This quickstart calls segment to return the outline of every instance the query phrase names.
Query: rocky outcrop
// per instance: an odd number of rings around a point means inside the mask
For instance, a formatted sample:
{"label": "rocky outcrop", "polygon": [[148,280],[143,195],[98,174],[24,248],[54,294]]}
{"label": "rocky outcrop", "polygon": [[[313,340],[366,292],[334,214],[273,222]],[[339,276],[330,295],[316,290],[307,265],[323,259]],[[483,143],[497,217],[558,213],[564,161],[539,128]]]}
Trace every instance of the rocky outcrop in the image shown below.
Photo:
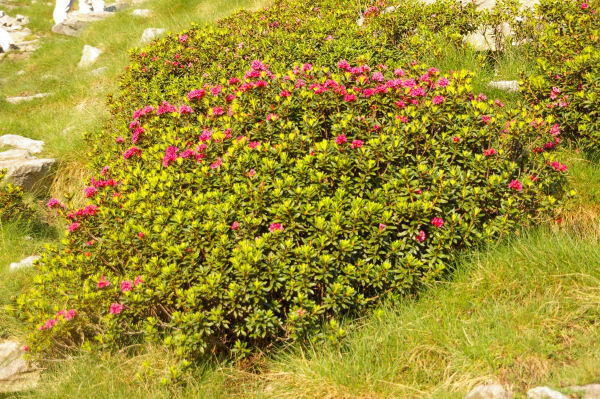
{"label": "rocky outcrop", "polygon": [[0,169],[7,169],[6,179],[17,185],[22,186],[26,189],[32,189],[46,176],[56,161],[50,158],[43,159],[39,159],[32,155],[41,152],[43,147],[43,142],[29,139],[24,137],[13,135],[0,136],[0,146],[14,147],[6,151],[0,152]]}
{"label": "rocky outcrop", "polygon": [[0,57],[13,50],[18,50],[21,52],[30,52],[34,51],[38,48],[37,41],[37,37],[33,36],[31,30],[23,25],[29,24],[29,19],[22,15],[17,14],[15,17],[11,17],[3,11],[0,11]]}
{"label": "rocky outcrop", "polygon": [[20,344],[14,341],[7,341],[0,343],[0,393],[15,392],[34,388],[37,384],[39,380],[39,371],[32,366],[28,365],[24,357],[25,352]]}
{"label": "rocky outcrop", "polygon": [[548,387],[542,386],[543,387],[538,387],[531,389],[527,392],[527,398],[530,399],[570,399],[567,396],[557,391],[553,390]]}
{"label": "rocky outcrop", "polygon": [[114,14],[114,12],[121,10],[127,7],[129,3],[123,2],[119,2],[110,5],[106,5],[103,12],[81,13],[77,11],[71,12],[68,15],[66,20],[53,26],[52,31],[53,33],[69,36],[79,36],[85,27],[92,23],[106,18]]}
{"label": "rocky outcrop", "polygon": [[499,384],[490,384],[488,385],[479,385],[472,389],[467,395],[464,399],[512,399],[513,395],[506,388]]}

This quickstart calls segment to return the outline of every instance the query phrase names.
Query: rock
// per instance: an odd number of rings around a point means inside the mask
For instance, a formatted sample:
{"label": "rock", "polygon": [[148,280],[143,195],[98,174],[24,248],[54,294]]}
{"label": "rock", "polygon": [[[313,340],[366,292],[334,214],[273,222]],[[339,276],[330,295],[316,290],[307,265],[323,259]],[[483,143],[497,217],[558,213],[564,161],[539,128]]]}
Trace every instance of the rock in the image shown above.
{"label": "rock", "polygon": [[520,88],[519,83],[518,81],[513,80],[511,81],[493,81],[489,83],[489,86],[497,89],[502,90],[509,92],[518,92]]}
{"label": "rock", "polygon": [[530,399],[568,399],[570,398],[561,393],[553,390],[548,387],[542,386],[544,387],[538,387],[531,389],[527,393],[527,398]]}
{"label": "rock", "polygon": [[34,262],[41,258],[38,256],[30,256],[18,262],[14,262],[10,264],[9,269],[10,270],[12,271],[24,268],[29,268],[33,266]]}
{"label": "rock", "polygon": [[12,341],[0,343],[0,393],[15,392],[34,388],[37,384],[39,380],[39,371],[28,365],[24,358],[24,351],[19,343]]}
{"label": "rock", "polygon": [[37,93],[37,94],[26,96],[6,97],[6,101],[12,104],[17,104],[23,102],[45,97],[49,96],[53,93]]}
{"label": "rock", "polygon": [[87,67],[95,63],[98,58],[103,51],[98,48],[88,45],[84,45],[82,56],[78,64],[78,67],[83,68]]}
{"label": "rock", "polygon": [[466,395],[465,399],[512,399],[513,395],[500,384],[494,384],[490,385],[478,385],[473,389]]}
{"label": "rock", "polygon": [[600,399],[600,384],[589,384],[591,385],[581,386],[573,386],[569,387],[570,390],[576,393],[583,393],[584,395],[582,399]]}
{"label": "rock", "polygon": [[3,161],[9,161],[23,159],[34,159],[34,157],[32,157],[28,151],[20,149],[15,149],[11,150],[0,152],[0,162]]}
{"label": "rock", "polygon": [[496,51],[496,41],[493,34],[490,29],[483,32],[477,31],[473,32],[465,36],[462,40],[470,45],[477,51]]}
{"label": "rock", "polygon": [[24,150],[31,154],[40,153],[43,149],[44,145],[44,141],[39,140],[35,140],[17,135],[10,134],[6,135],[0,136],[0,147],[4,146],[8,146],[17,148],[21,150]]}
{"label": "rock", "polygon": [[31,159],[16,159],[0,161],[0,169],[7,169],[6,178],[15,184],[21,186],[26,189],[31,189],[44,178],[56,162],[56,159],[40,159],[35,158]]}
{"label": "rock", "polygon": [[102,74],[108,70],[108,67],[101,67],[96,69],[95,69],[90,72],[92,75],[97,76],[101,75]]}
{"label": "rock", "polygon": [[14,17],[18,20],[17,21],[24,25],[29,23],[29,18],[25,16],[18,14]]}
{"label": "rock", "polygon": [[130,5],[126,2],[119,2],[109,5],[107,5],[104,9],[105,12],[114,12],[122,10],[128,7]]}
{"label": "rock", "polygon": [[67,20],[63,22],[58,24],[57,24],[52,27],[52,32],[63,35],[70,36],[74,37],[79,35],[83,29],[87,24],[86,22],[77,20],[73,20],[71,21]]}
{"label": "rock", "polygon": [[136,9],[132,11],[132,15],[135,16],[142,17],[146,18],[151,16],[151,12],[152,13],[150,9]]}
{"label": "rock", "polygon": [[15,47],[16,46],[15,42],[11,36],[5,29],[1,28],[0,29],[0,48],[3,52],[7,52],[11,50],[11,48]]}
{"label": "rock", "polygon": [[143,44],[147,44],[151,42],[166,32],[166,29],[158,28],[147,28],[143,33],[140,42]]}

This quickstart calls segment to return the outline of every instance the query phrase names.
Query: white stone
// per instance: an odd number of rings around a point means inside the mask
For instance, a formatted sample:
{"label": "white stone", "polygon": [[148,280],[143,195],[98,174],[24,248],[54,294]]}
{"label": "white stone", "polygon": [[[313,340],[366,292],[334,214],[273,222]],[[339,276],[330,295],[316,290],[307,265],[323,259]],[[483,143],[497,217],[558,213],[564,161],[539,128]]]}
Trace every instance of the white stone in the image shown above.
{"label": "white stone", "polygon": [[33,388],[36,386],[39,380],[39,372],[28,365],[24,358],[24,351],[19,343],[12,341],[0,343],[0,393],[15,392]]}
{"label": "white stone", "polygon": [[43,149],[44,145],[44,141],[40,140],[35,140],[21,136],[12,134],[8,134],[6,135],[0,136],[0,146],[8,146],[20,149],[25,150],[29,153],[33,154],[40,153]]}
{"label": "white stone", "polygon": [[46,97],[51,95],[53,93],[37,93],[37,94],[26,96],[6,97],[6,101],[12,104],[17,104],[23,102],[29,101],[40,98]]}
{"label": "white stone", "polygon": [[142,17],[146,18],[151,16],[152,13],[150,9],[135,9],[132,11],[132,15],[135,16]]}
{"label": "white stone", "polygon": [[18,262],[14,262],[10,264],[9,269],[10,270],[12,271],[25,268],[29,268],[33,266],[34,262],[40,259],[40,257],[38,256],[30,256]]}
{"label": "white stone", "polygon": [[15,46],[15,42],[11,36],[7,31],[2,28],[0,28],[0,48],[1,48],[3,52],[8,52],[11,48],[11,46]]}
{"label": "white stone", "polygon": [[43,179],[55,163],[56,159],[35,159],[17,159],[0,161],[0,169],[7,169],[6,179],[10,180],[17,185],[22,186],[26,189],[32,189],[39,181]]}
{"label": "white stone", "polygon": [[101,67],[96,69],[95,69],[91,71],[91,74],[95,76],[98,76],[102,74],[108,70],[108,67]]}
{"label": "white stone", "polygon": [[557,391],[553,390],[548,387],[542,386],[544,387],[538,387],[531,389],[527,392],[527,398],[530,399],[568,399],[570,398],[561,393]]}
{"label": "white stone", "polygon": [[478,385],[473,389],[466,395],[465,399],[512,399],[513,395],[500,384],[493,384],[489,385]]}
{"label": "white stone", "polygon": [[95,63],[98,58],[102,53],[101,49],[88,45],[84,45],[82,56],[78,64],[78,67],[83,68],[90,66]]}
{"label": "white stone", "polygon": [[518,81],[514,80],[510,81],[493,81],[489,83],[489,86],[497,89],[502,90],[509,92],[518,92],[520,88],[519,83]]}
{"label": "white stone", "polygon": [[591,385],[579,386],[573,386],[569,387],[570,390],[577,393],[583,393],[584,395],[582,399],[600,399],[600,384],[589,384]]}
{"label": "white stone", "polygon": [[23,160],[35,159],[28,151],[21,149],[15,149],[11,150],[0,152],[0,161]]}
{"label": "white stone", "polygon": [[151,42],[155,39],[159,37],[166,32],[166,29],[158,28],[147,28],[143,33],[140,42],[143,44],[147,44]]}

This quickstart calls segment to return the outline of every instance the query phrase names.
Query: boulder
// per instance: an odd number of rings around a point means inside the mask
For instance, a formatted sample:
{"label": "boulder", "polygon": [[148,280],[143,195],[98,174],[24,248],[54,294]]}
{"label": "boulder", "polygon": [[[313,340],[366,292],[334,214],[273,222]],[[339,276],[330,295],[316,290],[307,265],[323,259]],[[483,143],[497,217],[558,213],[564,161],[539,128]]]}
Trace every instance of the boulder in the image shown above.
{"label": "boulder", "polygon": [[53,93],[38,93],[28,96],[22,96],[8,97],[7,96],[6,101],[12,104],[17,104],[23,102],[30,101],[35,99],[42,98],[48,96],[49,96]]}
{"label": "boulder", "polygon": [[12,271],[25,268],[29,268],[33,266],[34,262],[41,258],[38,256],[30,256],[18,262],[14,262],[10,264],[9,269],[10,270]]}
{"label": "boulder", "polygon": [[0,169],[7,169],[6,178],[15,184],[21,186],[26,189],[32,189],[36,184],[44,178],[56,162],[56,159],[39,159],[35,158],[31,159],[13,159],[0,161]]}
{"label": "boulder", "polygon": [[568,388],[574,392],[579,394],[583,394],[583,399],[600,399],[600,384],[589,384],[591,385],[579,386],[572,386]]}
{"label": "boulder", "polygon": [[99,56],[101,55],[102,51],[98,48],[88,45],[84,45],[82,56],[78,64],[78,67],[83,68],[90,66],[95,63]]}
{"label": "boulder", "polygon": [[1,28],[0,29],[0,48],[3,52],[7,52],[11,50],[15,45],[16,47],[15,42],[11,36],[5,29]]}
{"label": "boulder", "polygon": [[502,90],[509,92],[518,92],[520,89],[519,82],[515,80],[511,80],[513,81],[493,81],[489,83],[489,86],[497,89]]}
{"label": "boulder", "polygon": [[479,385],[474,388],[466,395],[465,399],[512,399],[513,397],[512,393],[511,393],[500,384],[492,384],[488,385]]}
{"label": "boulder", "polygon": [[538,387],[528,390],[527,395],[527,399],[570,399],[567,396],[557,391],[551,389],[548,387],[544,386],[542,387]]}
{"label": "boulder", "polygon": [[10,134],[0,136],[0,147],[7,146],[14,147],[32,154],[40,153],[43,149],[44,145],[44,141],[39,140],[35,140],[21,136]]}
{"label": "boulder", "polygon": [[15,392],[34,388],[37,384],[39,380],[39,372],[35,368],[28,365],[24,358],[24,351],[22,347],[19,343],[12,341],[7,341],[0,344],[0,393]]}
{"label": "boulder", "polygon": [[166,32],[166,29],[158,28],[147,28],[143,33],[140,42],[143,44],[148,44]]}
{"label": "boulder", "polygon": [[67,20],[63,22],[58,24],[57,24],[52,27],[52,32],[63,35],[75,37],[79,35],[83,29],[87,24],[86,22],[77,20]]}

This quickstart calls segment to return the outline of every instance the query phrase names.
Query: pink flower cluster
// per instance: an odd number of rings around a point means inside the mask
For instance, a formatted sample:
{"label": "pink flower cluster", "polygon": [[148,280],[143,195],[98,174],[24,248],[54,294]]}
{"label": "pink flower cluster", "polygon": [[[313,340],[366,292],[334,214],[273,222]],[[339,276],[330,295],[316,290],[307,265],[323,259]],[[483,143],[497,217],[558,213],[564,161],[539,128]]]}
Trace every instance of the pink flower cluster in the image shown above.
{"label": "pink flower cluster", "polygon": [[73,213],[69,213],[67,214],[67,218],[71,220],[77,219],[81,219],[83,218],[96,216],[99,210],[98,206],[92,204],[80,209],[79,209]]}
{"label": "pink flower cluster", "polygon": [[511,181],[508,186],[509,188],[519,192],[523,190],[523,186],[521,182],[518,180],[511,180]]}
{"label": "pink flower cluster", "polygon": [[60,208],[64,209],[65,206],[59,202],[60,201],[55,198],[51,198],[47,203],[47,206],[49,209]]}
{"label": "pink flower cluster", "polygon": [[555,161],[551,163],[550,162],[550,166],[557,171],[562,172],[566,172],[567,170],[567,166],[556,161]]}
{"label": "pink flower cluster", "polygon": [[55,317],[47,320],[44,324],[37,328],[41,331],[52,329],[56,325],[58,321],[62,318],[66,321],[72,320],[76,315],[76,309],[72,309],[68,310],[61,310],[57,313]]}
{"label": "pink flower cluster", "polygon": [[282,224],[278,223],[272,223],[269,228],[270,232],[272,233],[276,231],[282,231],[283,229],[283,228]]}

